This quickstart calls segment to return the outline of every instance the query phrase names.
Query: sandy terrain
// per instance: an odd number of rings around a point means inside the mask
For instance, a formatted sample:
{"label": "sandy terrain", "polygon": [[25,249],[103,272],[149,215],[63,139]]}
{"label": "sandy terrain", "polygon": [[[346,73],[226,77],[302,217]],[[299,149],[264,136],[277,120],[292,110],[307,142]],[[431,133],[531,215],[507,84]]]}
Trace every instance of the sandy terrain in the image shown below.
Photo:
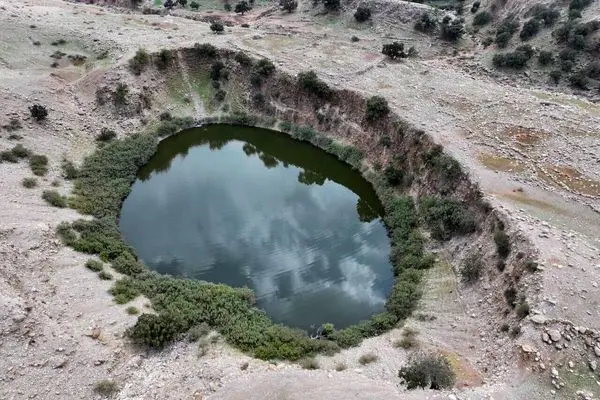
{"label": "sandy terrain", "polygon": [[[122,339],[125,328],[136,321],[106,293],[110,285],[82,267],[87,257],[62,246],[53,231],[59,223],[81,217],[74,211],[49,207],[39,196],[57,180],[60,193],[69,193],[69,183],[61,179],[60,165],[64,156],[77,162],[94,149],[94,138],[102,126],[110,126],[125,135],[141,127],[138,119],[116,124],[95,111],[95,87],[89,87],[104,71],[126,61],[140,46],[151,51],[205,42],[268,57],[282,69],[291,73],[312,69],[333,86],[386,96],[394,110],[429,133],[465,165],[495,207],[503,210],[511,221],[510,230],[535,244],[542,269],[531,279],[528,294],[537,322],[522,322],[522,333],[516,340],[497,331],[502,316],[492,315],[485,306],[496,300],[487,295],[485,284],[475,289],[464,288],[448,265],[433,269],[420,312],[437,316],[435,321],[408,320],[407,324],[418,328],[421,346],[442,349],[453,357],[460,369],[459,382],[470,387],[456,389],[458,398],[530,399],[547,398],[551,392],[551,367],[556,366],[566,387],[557,391],[556,398],[574,398],[576,390],[600,392],[593,378],[568,378],[579,370],[588,372],[588,361],[596,361],[593,348],[600,329],[600,185],[600,106],[576,96],[508,85],[491,78],[477,62],[479,49],[467,49],[476,59],[465,62],[406,26],[384,21],[371,28],[358,28],[347,18],[312,17],[308,4],[292,16],[275,11],[261,17],[259,10],[231,20],[238,24],[247,20],[252,28],[230,27],[224,35],[212,35],[206,23],[180,17],[181,11],[169,16],[143,15],[56,0],[0,1],[0,125],[17,115],[23,122],[20,141],[9,140],[7,130],[0,133],[0,150],[20,144],[50,159],[50,173],[33,189],[25,189],[20,182],[31,173],[26,163],[0,165],[0,399],[77,399],[98,398],[91,388],[101,379],[115,379],[120,389],[116,399],[159,399],[434,398],[449,398],[449,393],[415,391],[406,394],[396,375],[408,355],[391,344],[402,332],[395,330],[330,358],[320,357],[321,370],[308,372],[287,363],[273,364],[254,360],[219,342],[200,358],[194,344],[179,343],[158,354],[137,352]],[[378,53],[385,36],[404,39],[418,47],[422,57],[390,64]],[[54,51],[85,55],[91,60],[106,50],[110,57],[74,67],[64,58],[58,68],[50,68]],[[27,107],[35,101],[49,106],[49,119],[41,125],[31,120]],[[541,342],[544,328],[559,330],[562,338],[550,345]],[[380,360],[364,367],[356,360],[366,352],[375,352]],[[515,358],[523,344],[534,347],[541,354]],[[198,118],[205,114],[201,104],[192,111]],[[334,371],[339,361],[347,365],[345,372]],[[51,42],[64,38],[68,44],[52,47]],[[137,298],[134,304],[143,310],[146,301]],[[360,43],[349,42],[352,35],[360,36]],[[239,367],[248,361],[247,371]]]}

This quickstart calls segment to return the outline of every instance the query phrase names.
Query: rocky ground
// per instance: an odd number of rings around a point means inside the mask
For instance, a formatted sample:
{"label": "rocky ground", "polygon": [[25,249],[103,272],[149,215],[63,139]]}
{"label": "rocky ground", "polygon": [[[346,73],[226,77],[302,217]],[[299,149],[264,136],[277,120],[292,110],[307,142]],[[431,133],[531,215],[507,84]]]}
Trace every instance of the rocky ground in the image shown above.
{"label": "rocky ground", "polygon": [[[103,379],[113,379],[119,387],[118,399],[350,398],[408,398],[521,399],[600,397],[596,363],[600,362],[600,213],[600,105],[571,95],[501,83],[435,42],[385,18],[373,27],[359,27],[347,17],[314,16],[308,3],[292,16],[263,7],[242,17],[228,17],[234,25],[223,35],[212,35],[207,24],[183,17],[193,14],[179,11],[170,16],[148,15],[55,0],[0,1],[0,126],[16,116],[23,122],[16,141],[5,129],[0,134],[0,151],[19,143],[50,159],[50,172],[35,189],[25,189],[20,182],[31,174],[27,163],[0,163],[0,399],[99,398],[92,388]],[[396,375],[409,353],[392,345],[402,334],[401,328],[365,342],[358,348],[347,350],[331,358],[319,357],[321,369],[310,372],[286,363],[274,364],[253,360],[217,340],[202,357],[195,344],[179,343],[159,354],[136,351],[122,339],[124,330],[136,320],[106,292],[110,285],[82,267],[87,258],[62,246],[53,231],[60,222],[80,218],[73,210],[52,208],[40,198],[42,190],[52,188],[68,194],[71,185],[61,177],[60,165],[64,157],[78,162],[95,148],[93,139],[102,126],[111,126],[123,135],[140,128],[140,120],[113,123],[95,110],[95,87],[105,71],[129,59],[140,46],[151,51],[206,42],[270,58],[282,69],[291,73],[313,69],[332,86],[385,96],[395,111],[430,134],[464,164],[494,206],[506,213],[511,233],[535,245],[540,269],[528,282],[528,300],[534,312],[520,324],[521,334],[514,338],[498,330],[503,317],[492,311],[491,281],[467,289],[458,280],[453,268],[443,263],[430,272],[427,292],[418,315],[434,315],[437,319],[417,318],[406,323],[417,331],[421,348],[435,348],[447,353],[459,372],[456,393],[405,392]],[[418,47],[421,57],[396,63],[386,61],[379,52],[384,36],[402,39]],[[35,101],[49,106],[49,119],[41,125],[30,119],[27,107]],[[65,57],[52,69],[55,51],[88,56],[86,64],[76,67]],[[383,6],[401,15],[422,6],[390,1]],[[357,359],[369,351],[379,356],[377,361],[362,367]],[[135,305],[143,310],[146,301],[137,298]],[[205,108],[197,107],[194,111],[201,118]],[[338,363],[347,366],[343,372],[335,371]],[[349,40],[354,34],[362,39],[355,44]],[[60,39],[67,40],[65,45],[51,45]]]}

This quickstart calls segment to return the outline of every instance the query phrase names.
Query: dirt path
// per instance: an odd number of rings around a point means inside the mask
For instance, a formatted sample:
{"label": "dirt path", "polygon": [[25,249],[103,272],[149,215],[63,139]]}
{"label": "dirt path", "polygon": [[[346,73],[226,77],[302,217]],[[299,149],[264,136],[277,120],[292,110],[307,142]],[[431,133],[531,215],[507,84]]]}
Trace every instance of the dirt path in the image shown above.
{"label": "dirt path", "polygon": [[[285,16],[278,12],[257,21],[253,12],[237,20],[248,20],[252,28],[231,27],[225,35],[213,35],[206,24],[178,17],[118,13],[96,6],[78,5],[57,0],[0,1],[0,97],[3,107],[0,122],[3,126],[11,116],[22,119],[21,144],[50,158],[50,171],[33,190],[22,187],[21,180],[31,175],[27,163],[0,163],[0,358],[0,398],[94,398],[92,387],[103,378],[115,379],[121,389],[119,398],[128,399],[235,398],[305,398],[308,394],[320,398],[408,398],[397,381],[397,371],[408,354],[391,346],[401,335],[400,329],[367,341],[359,348],[343,352],[333,359],[321,358],[322,371],[308,372],[284,363],[276,365],[253,360],[219,343],[207,355],[199,359],[194,345],[181,343],[160,354],[137,353],[124,343],[121,335],[135,319],[111,301],[107,284],[82,267],[87,258],[62,247],[53,233],[59,222],[79,218],[73,211],[48,207],[39,196],[57,180],[59,192],[68,193],[70,185],[61,178],[60,165],[64,156],[77,162],[94,149],[93,137],[106,125],[125,135],[142,127],[138,119],[117,124],[95,111],[95,85],[102,85],[103,71],[128,59],[140,46],[152,51],[207,42],[271,58],[282,69],[291,73],[313,69],[332,86],[385,95],[396,112],[431,134],[462,162],[496,207],[503,209],[512,221],[511,227],[536,244],[543,270],[531,292],[536,293],[534,308],[549,319],[569,320],[574,325],[600,330],[600,294],[596,288],[600,266],[600,157],[600,106],[572,96],[506,86],[456,65],[461,60],[444,55],[446,51],[405,27],[387,23],[372,29],[357,30],[352,24],[319,17],[307,18],[303,12]],[[540,342],[540,329],[526,322],[517,341],[489,331],[499,316],[488,315],[484,304],[494,300],[482,292],[463,291],[451,268],[431,277],[431,289],[421,309],[438,315],[434,322],[410,321],[420,329],[422,345],[452,349],[471,383],[483,378],[485,386],[458,393],[465,398],[546,398],[551,391],[549,372],[534,384],[516,377],[530,374],[531,364],[518,366],[509,351],[519,344],[530,344],[540,350],[543,359],[561,359],[552,348]],[[383,34],[414,41],[422,57],[397,63],[386,62],[379,53]],[[29,118],[27,108],[33,101],[50,105],[49,120],[40,126]],[[63,58],[56,69],[51,67],[55,51],[88,56],[85,66],[74,66]],[[380,362],[363,368],[356,363],[359,356],[369,351],[378,353]],[[0,149],[11,148],[18,141],[8,140],[9,132],[0,132]],[[448,398],[448,394],[414,392],[413,398]],[[193,99],[196,116],[206,113],[198,93]],[[334,371],[337,361],[348,364],[345,372]],[[50,43],[65,38],[67,44],[55,46]],[[351,35],[361,36],[359,43],[350,42]],[[135,304],[143,310],[145,302],[140,298]],[[245,362],[251,363],[245,372],[239,367]],[[96,59],[106,50],[109,58]],[[587,365],[584,357],[576,365]]]}

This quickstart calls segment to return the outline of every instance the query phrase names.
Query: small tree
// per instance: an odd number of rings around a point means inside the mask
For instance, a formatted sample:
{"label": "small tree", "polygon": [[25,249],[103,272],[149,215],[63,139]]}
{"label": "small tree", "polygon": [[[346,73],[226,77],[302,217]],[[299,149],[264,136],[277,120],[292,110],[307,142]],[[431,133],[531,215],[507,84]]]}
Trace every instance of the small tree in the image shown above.
{"label": "small tree", "polygon": [[295,0],[280,0],[280,7],[284,8],[283,9],[289,13],[291,13],[296,10],[298,6],[298,2]]}
{"label": "small tree", "polygon": [[407,366],[401,368],[399,372],[399,377],[406,383],[409,390],[414,389],[419,387],[425,389],[425,388],[438,390],[454,386],[455,380],[455,374],[446,358],[441,355],[417,353],[411,356]]}
{"label": "small tree", "polygon": [[224,32],[224,26],[221,22],[215,21],[211,23],[210,28],[214,33],[219,34]]}
{"label": "small tree", "polygon": [[366,119],[372,122],[379,118],[385,117],[390,112],[389,107],[386,99],[380,96],[373,96],[367,100],[366,111]]}
{"label": "small tree", "polygon": [[190,4],[190,8],[193,10],[198,10],[200,6],[200,4],[198,2],[194,1],[193,0]]}
{"label": "small tree", "polygon": [[554,61],[554,57],[551,51],[540,51],[539,55],[538,56],[538,61],[541,66],[546,66],[552,64]]}
{"label": "small tree", "polygon": [[113,101],[116,106],[121,106],[126,104],[127,102],[127,95],[128,97],[129,90],[128,86],[124,83],[119,83],[114,93],[113,94]]}
{"label": "small tree", "polygon": [[451,41],[456,41],[460,39],[463,35],[465,31],[464,28],[464,23],[459,19],[450,20],[444,17],[444,22],[443,20],[441,35],[444,40]]}
{"label": "small tree", "polygon": [[476,26],[483,26],[491,22],[492,20],[492,14],[487,11],[482,11],[478,13],[474,17],[473,21],[473,25]]}
{"label": "small tree", "polygon": [[437,27],[437,21],[434,16],[429,13],[423,13],[420,17],[415,24],[415,30],[426,33],[430,33],[434,32]]}
{"label": "small tree", "polygon": [[392,59],[402,58],[406,58],[408,56],[407,55],[404,51],[404,44],[399,42],[394,42],[390,44],[384,44],[382,50],[382,54],[383,54]]}
{"label": "small tree", "polygon": [[354,17],[357,22],[364,22],[370,19],[371,15],[371,9],[364,5],[360,5],[354,14]]}
{"label": "small tree", "polygon": [[247,1],[243,0],[236,4],[235,7],[234,11],[237,13],[242,13],[240,14],[244,15],[244,13],[251,10],[252,9],[248,3]]}
{"label": "small tree", "polygon": [[224,5],[224,10],[228,12],[230,12],[232,9],[231,4],[227,2]]}
{"label": "small tree", "polygon": [[47,108],[44,106],[39,104],[35,104],[31,106],[30,105],[29,109],[31,116],[38,122],[45,120],[48,114]]}
{"label": "small tree", "polygon": [[150,58],[146,50],[142,48],[138,49],[138,50],[133,58],[129,60],[129,66],[132,71],[135,75],[140,75],[141,73],[149,63]]}
{"label": "small tree", "polygon": [[538,20],[534,19],[529,19],[523,26],[519,35],[521,40],[524,41],[528,40],[534,36],[539,32],[540,28],[540,24]]}
{"label": "small tree", "polygon": [[323,0],[324,7],[329,11],[336,11],[340,9],[340,0]]}
{"label": "small tree", "polygon": [[188,2],[188,0],[178,0],[178,2],[182,7],[186,7],[186,6]]}

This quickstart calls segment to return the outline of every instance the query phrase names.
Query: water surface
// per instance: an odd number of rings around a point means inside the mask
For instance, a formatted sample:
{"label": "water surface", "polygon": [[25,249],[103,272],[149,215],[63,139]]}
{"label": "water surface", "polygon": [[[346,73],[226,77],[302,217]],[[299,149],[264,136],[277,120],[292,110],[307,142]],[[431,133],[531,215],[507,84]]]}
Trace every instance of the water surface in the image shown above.
{"label": "water surface", "polygon": [[259,306],[275,321],[310,331],[324,322],[334,323],[339,328],[353,324],[382,310],[393,280],[389,261],[389,242],[381,220],[382,208],[370,184],[347,165],[312,145],[294,140],[285,135],[261,129],[223,125],[213,125],[186,131],[162,141],[155,156],[141,169],[121,212],[120,229],[126,240],[149,267],[161,273],[254,289]]}

